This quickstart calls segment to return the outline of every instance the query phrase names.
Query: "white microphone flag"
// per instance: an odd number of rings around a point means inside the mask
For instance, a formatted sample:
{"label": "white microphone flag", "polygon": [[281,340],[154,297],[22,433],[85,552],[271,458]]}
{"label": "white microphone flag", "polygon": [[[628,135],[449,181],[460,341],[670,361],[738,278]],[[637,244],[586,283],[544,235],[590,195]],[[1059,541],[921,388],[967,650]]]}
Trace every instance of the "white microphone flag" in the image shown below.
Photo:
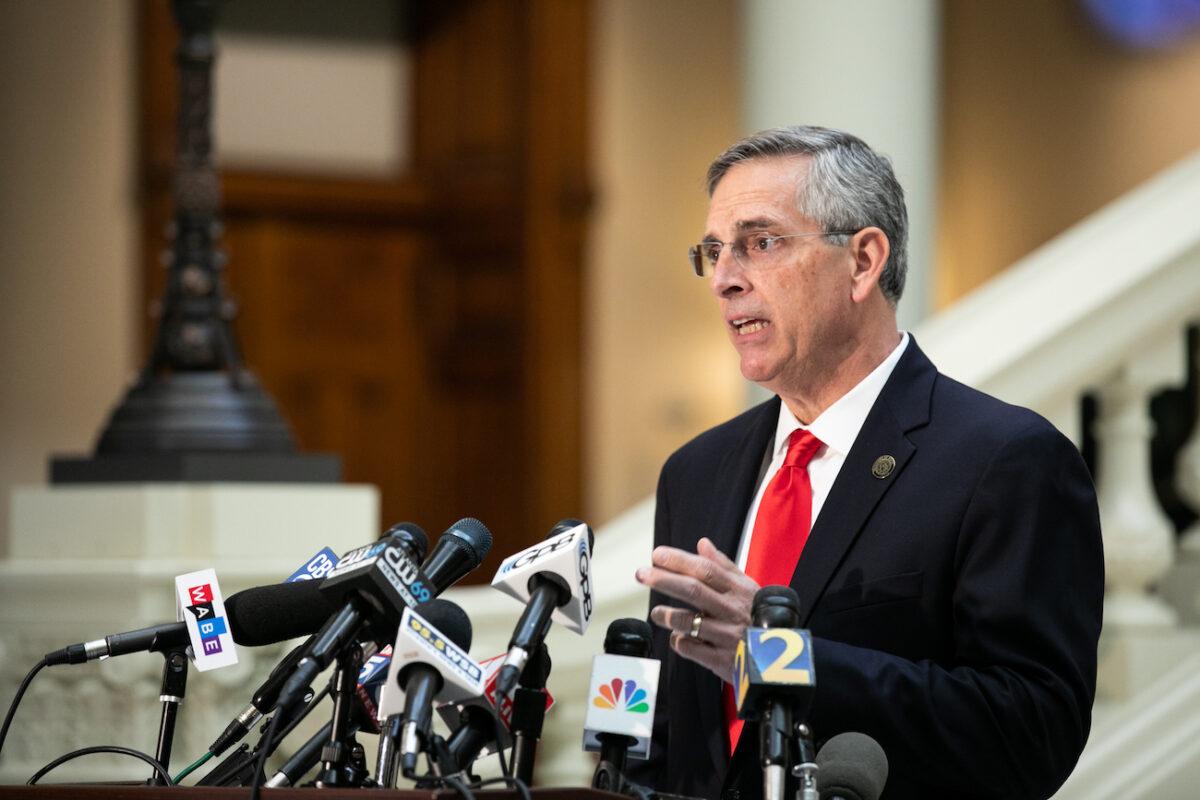
{"label": "white microphone flag", "polygon": [[644,759],[648,757],[654,717],[661,662],[655,659],[602,654],[594,657],[588,699],[583,745],[586,751],[599,751],[601,746],[596,734],[613,733],[634,737],[638,741],[627,750],[629,756]]}
{"label": "white microphone flag", "polygon": [[381,722],[391,715],[403,713],[405,693],[397,678],[404,667],[417,663],[424,663],[434,667],[442,676],[444,683],[436,698],[438,702],[447,703],[461,702],[484,694],[483,669],[470,656],[431,625],[411,608],[405,608],[394,644],[389,672],[380,697],[377,717]]}
{"label": "white microphone flag", "polygon": [[510,556],[502,562],[491,585],[525,604],[530,600],[529,579],[537,573],[545,573],[552,576],[566,586],[570,593],[570,598],[566,604],[554,609],[551,620],[581,635],[586,632],[594,607],[587,525],[581,524],[558,535],[545,539],[526,549]]}

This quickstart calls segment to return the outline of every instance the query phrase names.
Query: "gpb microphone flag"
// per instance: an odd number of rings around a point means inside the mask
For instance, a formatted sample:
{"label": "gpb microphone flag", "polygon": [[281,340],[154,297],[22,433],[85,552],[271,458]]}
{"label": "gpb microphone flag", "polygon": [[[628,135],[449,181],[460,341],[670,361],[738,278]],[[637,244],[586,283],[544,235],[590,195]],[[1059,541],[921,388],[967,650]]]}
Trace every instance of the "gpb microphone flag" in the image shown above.
{"label": "gpb microphone flag", "polygon": [[657,659],[602,654],[594,657],[589,690],[583,745],[586,751],[601,751],[601,743],[597,737],[598,733],[611,733],[629,736],[638,740],[628,750],[628,755],[642,759],[648,758],[661,664]]}
{"label": "gpb microphone flag", "polygon": [[589,531],[587,524],[581,523],[565,532],[543,540],[505,559],[493,579],[492,586],[523,603],[529,603],[531,596],[530,579],[536,574],[553,575],[571,594],[566,603],[554,609],[550,619],[581,635],[585,633],[591,618],[594,605],[590,565]]}

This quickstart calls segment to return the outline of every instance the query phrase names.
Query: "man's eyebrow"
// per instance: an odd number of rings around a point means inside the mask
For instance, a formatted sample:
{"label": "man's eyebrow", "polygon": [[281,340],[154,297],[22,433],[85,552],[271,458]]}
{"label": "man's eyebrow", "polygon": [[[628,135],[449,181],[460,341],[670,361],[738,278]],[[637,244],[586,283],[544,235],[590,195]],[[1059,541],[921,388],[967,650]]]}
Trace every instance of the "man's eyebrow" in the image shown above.
{"label": "man's eyebrow", "polygon": [[773,227],[777,224],[776,220],[761,217],[744,220],[740,220],[736,226],[739,231],[755,230],[759,230]]}
{"label": "man's eyebrow", "polygon": [[[762,217],[742,220],[736,223],[736,229],[740,232],[744,232],[750,230],[760,230],[773,228],[778,224],[778,220]],[[704,235],[701,241],[705,243],[722,241],[714,234],[709,233]]]}

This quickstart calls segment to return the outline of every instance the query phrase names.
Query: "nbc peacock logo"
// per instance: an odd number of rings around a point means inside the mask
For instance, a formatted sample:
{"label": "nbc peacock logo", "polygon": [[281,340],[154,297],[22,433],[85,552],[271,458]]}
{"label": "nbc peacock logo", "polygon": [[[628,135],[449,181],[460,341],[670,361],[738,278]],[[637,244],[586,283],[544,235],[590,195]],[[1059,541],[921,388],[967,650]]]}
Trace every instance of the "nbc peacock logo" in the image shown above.
{"label": "nbc peacock logo", "polygon": [[637,713],[647,713],[650,707],[646,701],[647,693],[644,689],[639,688],[634,680],[623,680],[615,677],[611,682],[599,686],[598,695],[593,698],[593,705],[602,709],[616,710],[622,703],[626,712]]}

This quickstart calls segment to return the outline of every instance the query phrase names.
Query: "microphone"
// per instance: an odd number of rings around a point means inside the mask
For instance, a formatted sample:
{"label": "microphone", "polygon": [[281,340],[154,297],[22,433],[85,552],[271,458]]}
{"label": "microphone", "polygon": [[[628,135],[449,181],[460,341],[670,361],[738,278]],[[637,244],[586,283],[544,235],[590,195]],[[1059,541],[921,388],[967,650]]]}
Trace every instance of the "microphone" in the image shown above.
{"label": "microphone", "polygon": [[[436,712],[451,730],[446,746],[460,771],[468,770],[481,753],[489,754],[513,746],[511,774],[527,783],[531,783],[533,762],[542,730],[545,713],[555,701],[545,687],[552,665],[546,646],[542,643],[531,655],[521,675],[520,682],[511,698],[497,693],[496,680],[505,655],[501,655],[479,662],[484,674],[484,693],[463,703],[440,705]],[[497,717],[502,724],[497,731],[494,721]]]}
{"label": "microphone", "polygon": [[492,582],[493,586],[527,604],[510,638],[508,654],[495,683],[500,695],[507,695],[514,688],[531,651],[544,639],[553,618],[583,636],[589,623],[593,605],[590,577],[590,556],[594,543],[594,535],[589,526],[576,519],[565,519],[556,524],[544,540],[510,557],[503,562]]}
{"label": "microphone", "polygon": [[[318,630],[334,609],[320,594],[315,582],[295,582],[256,587],[235,593],[224,602],[231,632],[236,643],[245,646],[262,646],[300,637]],[[108,635],[95,640],[73,644],[45,655],[47,665],[84,663],[95,659],[118,656],[136,652],[160,652],[186,645],[189,640],[186,623],[178,621]]]}
{"label": "microphone", "polygon": [[[648,738],[653,718],[654,694],[648,693],[646,687],[654,687],[650,692],[656,692],[659,662],[648,658],[651,647],[651,628],[645,620],[630,618],[614,620],[607,629],[604,644],[605,655],[595,657],[591,682],[597,686],[585,723],[585,748],[590,733],[599,742],[600,760],[593,777],[592,788],[615,792],[622,791],[627,753],[630,747],[638,744],[641,734]],[[635,666],[652,666],[652,679],[644,675],[641,683],[628,677],[608,679],[609,674],[629,675]],[[608,710],[608,719],[599,717],[600,711],[593,715],[593,708]]]}
{"label": "microphone", "polygon": [[799,600],[795,591],[786,586],[766,586],[757,591],[752,604],[752,626],[747,628],[735,652],[733,682],[736,692],[739,719],[759,721],[760,764],[763,768],[763,800],[784,800],[795,716],[806,713],[811,704],[815,683],[809,631],[796,629],[800,623]]}
{"label": "microphone", "polygon": [[[246,735],[261,718],[275,707],[280,693],[295,668],[313,642],[311,638],[293,649],[274,669],[254,694],[250,703],[230,722],[222,733],[208,749],[217,757]],[[392,539],[401,547],[405,549],[412,560],[417,563],[423,559],[428,546],[428,539],[423,529],[411,522],[401,522],[392,526],[381,536],[381,540]],[[322,622],[337,611],[323,598],[320,602],[322,613]],[[337,566],[325,559],[323,576]],[[297,574],[317,585],[302,569]],[[265,609],[264,616],[270,617],[275,609]]]}
{"label": "microphone", "polygon": [[885,787],[889,769],[887,758],[881,746],[872,737],[856,732],[847,732],[835,736],[828,740],[817,754],[818,782],[821,800],[878,800]]}
{"label": "microphone", "polygon": [[404,612],[393,649],[392,665],[379,704],[379,715],[382,720],[400,711],[403,715],[399,747],[401,771],[406,778],[414,777],[420,753],[425,749],[430,735],[434,702],[459,702],[483,693],[482,668],[467,655],[472,636],[470,620],[462,609],[450,601],[438,599]]}
{"label": "microphone", "polygon": [[276,707],[287,709],[293,707],[317,675],[329,665],[345,645],[357,638],[364,629],[366,638],[379,642],[390,639],[399,624],[402,611],[431,599],[433,592],[428,577],[422,572],[414,556],[414,542],[428,541],[418,526],[408,523],[401,530],[391,529],[385,538],[346,553],[318,585],[319,591],[341,609],[329,617],[279,692]]}
{"label": "microphone", "polygon": [[482,563],[493,545],[493,535],[482,522],[473,518],[462,518],[444,532],[423,564],[421,570],[427,578],[435,596],[444,591]]}

